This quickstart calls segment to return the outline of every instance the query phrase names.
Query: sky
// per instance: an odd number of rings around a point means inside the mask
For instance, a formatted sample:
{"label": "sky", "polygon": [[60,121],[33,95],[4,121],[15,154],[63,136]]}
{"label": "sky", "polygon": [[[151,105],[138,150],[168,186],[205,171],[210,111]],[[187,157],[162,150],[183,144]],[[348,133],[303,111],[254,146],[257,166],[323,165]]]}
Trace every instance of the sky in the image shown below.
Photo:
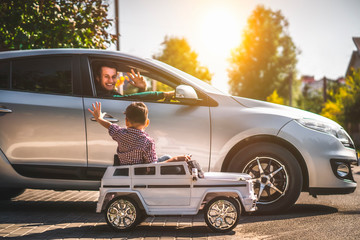
{"label": "sky", "polygon": [[[242,41],[242,35],[248,19],[257,5],[262,5],[275,11],[280,10],[289,23],[288,29],[293,41],[301,53],[298,57],[297,71],[299,75],[309,75],[319,79],[325,76],[332,79],[344,76],[352,53],[356,48],[352,40],[354,36],[360,37],[360,0],[120,0],[120,51],[147,58],[155,54],[161,53],[162,48],[161,44],[166,36],[175,37],[184,37],[188,42],[190,46],[198,55],[198,59],[201,65],[208,67],[213,76],[212,81],[213,85],[224,92],[228,92],[228,77],[229,59],[231,55],[231,50],[239,46]],[[114,8],[110,7],[109,18],[113,16]],[[113,0],[108,0],[111,5]],[[115,49],[114,45],[109,49]]]}

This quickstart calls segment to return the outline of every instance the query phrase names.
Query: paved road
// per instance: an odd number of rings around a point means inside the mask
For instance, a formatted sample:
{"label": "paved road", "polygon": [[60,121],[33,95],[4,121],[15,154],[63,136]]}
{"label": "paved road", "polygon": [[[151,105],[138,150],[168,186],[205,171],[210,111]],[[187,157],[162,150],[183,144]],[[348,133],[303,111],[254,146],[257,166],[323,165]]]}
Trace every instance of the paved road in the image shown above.
{"label": "paved road", "polygon": [[[355,193],[347,195],[327,196],[319,196],[315,199],[303,192],[296,205],[286,212],[270,215],[259,215],[243,216],[238,226],[231,232],[227,234],[214,234],[206,226],[201,213],[196,216],[188,217],[150,217],[133,231],[129,233],[118,233],[113,231],[106,225],[103,215],[95,213],[96,204],[98,193],[90,191],[71,191],[59,192],[44,190],[28,190],[23,194],[12,201],[0,202],[0,237],[12,239],[129,239],[328,239],[360,239],[360,187]],[[354,171],[356,180],[360,183],[360,167],[355,167]]]}

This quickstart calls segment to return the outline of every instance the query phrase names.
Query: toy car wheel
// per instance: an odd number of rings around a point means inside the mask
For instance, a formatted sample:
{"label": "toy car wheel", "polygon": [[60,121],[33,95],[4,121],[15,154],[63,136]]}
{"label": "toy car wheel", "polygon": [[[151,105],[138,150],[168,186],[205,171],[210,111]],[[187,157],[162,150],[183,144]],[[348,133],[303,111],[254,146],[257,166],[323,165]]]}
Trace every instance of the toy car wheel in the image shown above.
{"label": "toy car wheel", "polygon": [[285,210],[294,204],[298,198],[302,189],[303,179],[300,166],[293,154],[285,148],[277,144],[264,142],[260,143],[254,143],[240,150],[233,158],[226,171],[235,171],[247,173],[251,176],[254,183],[254,191],[257,198],[257,202],[258,212],[273,212]]}
{"label": "toy car wheel", "polygon": [[105,218],[107,223],[114,229],[118,231],[127,231],[132,229],[136,227],[136,225],[140,222],[141,216],[140,210],[136,203],[133,199],[125,197],[120,197],[112,200],[108,205],[105,212]]}
{"label": "toy car wheel", "polygon": [[230,231],[237,226],[241,212],[240,204],[235,200],[231,198],[225,197],[218,197],[213,199],[205,206],[204,213],[205,222],[212,231],[217,232],[226,232]]}

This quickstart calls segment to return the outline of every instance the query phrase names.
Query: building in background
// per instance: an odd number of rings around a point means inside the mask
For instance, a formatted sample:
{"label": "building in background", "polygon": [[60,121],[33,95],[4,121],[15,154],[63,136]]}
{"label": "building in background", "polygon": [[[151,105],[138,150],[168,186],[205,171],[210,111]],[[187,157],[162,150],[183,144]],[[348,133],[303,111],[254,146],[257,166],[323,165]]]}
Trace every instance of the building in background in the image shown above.
{"label": "building in background", "polygon": [[325,103],[327,99],[328,90],[336,88],[343,84],[345,84],[345,79],[344,77],[340,77],[336,79],[332,79],[325,77],[321,79],[316,80],[313,76],[303,75],[301,78],[301,91],[305,98],[306,97],[313,97],[321,94],[323,97]]}
{"label": "building in background", "polygon": [[348,67],[346,71],[346,76],[350,75],[351,73],[351,69],[359,69],[360,67],[360,37],[353,37],[353,40],[357,49],[358,50],[353,51]]}

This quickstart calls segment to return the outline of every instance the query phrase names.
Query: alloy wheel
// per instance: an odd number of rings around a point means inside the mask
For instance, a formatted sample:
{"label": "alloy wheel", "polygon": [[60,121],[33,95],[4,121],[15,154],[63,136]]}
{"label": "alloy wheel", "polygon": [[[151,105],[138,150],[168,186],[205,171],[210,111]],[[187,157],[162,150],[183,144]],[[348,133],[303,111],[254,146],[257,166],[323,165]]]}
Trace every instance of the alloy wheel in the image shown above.
{"label": "alloy wheel", "polygon": [[247,173],[251,176],[254,183],[254,190],[257,197],[257,204],[269,204],[274,202],[280,199],[285,193],[288,187],[288,174],[284,165],[276,159],[269,157],[257,157],[250,161],[245,167],[243,172]]}

